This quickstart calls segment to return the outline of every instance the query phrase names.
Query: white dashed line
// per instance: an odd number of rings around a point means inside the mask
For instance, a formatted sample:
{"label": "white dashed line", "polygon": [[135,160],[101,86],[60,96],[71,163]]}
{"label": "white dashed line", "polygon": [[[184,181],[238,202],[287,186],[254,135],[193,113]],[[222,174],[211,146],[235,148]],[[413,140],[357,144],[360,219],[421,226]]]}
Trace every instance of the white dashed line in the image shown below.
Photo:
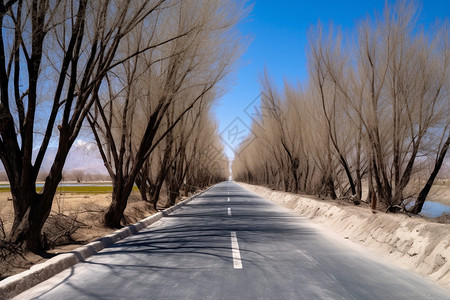
{"label": "white dashed line", "polygon": [[229,196],[227,199],[228,203],[230,200]]}
{"label": "white dashed line", "polygon": [[228,215],[231,216],[231,208],[228,208]]}
{"label": "white dashed line", "polygon": [[233,265],[234,269],[243,269],[239,247],[237,239],[236,232],[232,231],[231,234],[231,244],[233,260]]}

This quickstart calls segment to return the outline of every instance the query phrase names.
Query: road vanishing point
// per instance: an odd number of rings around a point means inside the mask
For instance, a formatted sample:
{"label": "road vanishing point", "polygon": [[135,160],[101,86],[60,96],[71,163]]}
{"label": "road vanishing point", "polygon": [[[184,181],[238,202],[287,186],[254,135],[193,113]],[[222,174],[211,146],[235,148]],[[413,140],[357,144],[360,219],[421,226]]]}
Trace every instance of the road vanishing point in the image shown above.
{"label": "road vanishing point", "polygon": [[438,285],[416,274],[390,266],[349,241],[323,231],[309,221],[252,193],[232,181],[217,184],[185,206],[134,235],[117,243],[17,296],[16,299],[267,299],[450,299],[449,293]]}

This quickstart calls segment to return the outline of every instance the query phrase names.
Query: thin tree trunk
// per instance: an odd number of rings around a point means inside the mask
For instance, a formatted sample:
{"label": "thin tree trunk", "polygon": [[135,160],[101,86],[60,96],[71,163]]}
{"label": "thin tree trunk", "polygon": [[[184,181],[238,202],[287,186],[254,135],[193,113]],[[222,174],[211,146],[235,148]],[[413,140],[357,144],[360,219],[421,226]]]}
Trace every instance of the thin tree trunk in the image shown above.
{"label": "thin tree trunk", "polygon": [[147,182],[146,177],[148,173],[149,166],[149,162],[147,161],[144,165],[142,169],[136,177],[136,179],[135,181],[140,193],[141,197],[142,200],[148,202],[147,193]]}
{"label": "thin tree trunk", "polygon": [[329,175],[328,178],[327,183],[329,191],[329,194],[333,200],[337,199],[337,196],[335,190],[334,181],[331,175]]}
{"label": "thin tree trunk", "polygon": [[449,147],[450,143],[450,135],[449,135],[440,153],[433,170],[425,185],[419,194],[418,198],[416,200],[414,205],[410,210],[411,213],[413,213],[417,214],[421,212],[427,196],[442,165]]}
{"label": "thin tree trunk", "polygon": [[150,202],[154,209],[157,210],[157,206],[159,199],[160,194],[164,180],[160,180],[155,184],[155,188],[154,189],[150,195]]}

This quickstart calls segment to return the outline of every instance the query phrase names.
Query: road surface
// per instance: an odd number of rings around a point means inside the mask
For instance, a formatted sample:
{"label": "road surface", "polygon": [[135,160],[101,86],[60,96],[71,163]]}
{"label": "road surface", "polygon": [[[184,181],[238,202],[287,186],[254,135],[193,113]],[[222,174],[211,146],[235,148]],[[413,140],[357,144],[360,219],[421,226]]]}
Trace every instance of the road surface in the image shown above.
{"label": "road surface", "polygon": [[66,270],[20,295],[16,299],[329,299],[450,299],[448,292],[437,285],[408,271],[396,269],[374,260],[370,255],[347,240],[323,232],[306,220],[246,190],[233,182],[224,182],[217,185],[179,210],[155,223],[139,233]]}

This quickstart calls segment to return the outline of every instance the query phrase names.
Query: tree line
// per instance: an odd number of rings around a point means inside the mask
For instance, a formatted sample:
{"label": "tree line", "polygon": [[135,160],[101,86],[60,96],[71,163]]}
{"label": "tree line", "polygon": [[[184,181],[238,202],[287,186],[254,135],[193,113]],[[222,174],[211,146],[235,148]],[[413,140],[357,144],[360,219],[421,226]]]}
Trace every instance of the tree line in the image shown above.
{"label": "tree line", "polygon": [[[418,10],[414,2],[401,1],[393,5],[386,5],[382,14],[367,18],[358,23],[354,32],[344,34],[331,25],[326,31],[320,23],[309,31],[308,65],[309,79],[304,85],[285,82],[282,90],[278,89],[266,69],[261,79],[262,90],[260,115],[251,128],[256,140],[251,137],[242,143],[232,166],[234,179],[268,186],[272,188],[297,193],[313,194],[334,199],[341,197],[349,198],[356,204],[365,201],[371,203],[373,208],[382,207],[391,211],[402,209],[415,213],[420,212],[439,171],[445,160],[450,142],[449,115],[450,69],[449,27],[447,21],[427,31],[417,24]],[[363,187],[367,187],[367,196],[362,200]],[[412,206],[404,207],[409,200],[414,200]],[[425,183],[418,188],[419,180],[424,178]]]}
{"label": "tree line", "polygon": [[[224,82],[240,53],[241,40],[235,27],[245,13],[244,2],[219,0],[161,0],[143,1],[121,0],[69,0],[63,1],[39,0],[0,0],[0,158],[10,183],[14,209],[14,220],[8,241],[34,251],[41,251],[43,245],[41,230],[50,212],[57,187],[62,178],[64,165],[71,148],[83,128],[90,127],[113,185],[112,201],[104,217],[105,225],[115,228],[121,226],[128,198],[136,183],[142,196],[156,207],[160,192],[164,187],[169,196],[169,202],[173,205],[182,187],[187,193],[193,186],[201,188],[226,178],[228,162],[224,157],[216,125],[209,111],[212,104],[223,92]],[[36,180],[49,147],[57,147],[56,155],[40,192],[36,192]]]}

